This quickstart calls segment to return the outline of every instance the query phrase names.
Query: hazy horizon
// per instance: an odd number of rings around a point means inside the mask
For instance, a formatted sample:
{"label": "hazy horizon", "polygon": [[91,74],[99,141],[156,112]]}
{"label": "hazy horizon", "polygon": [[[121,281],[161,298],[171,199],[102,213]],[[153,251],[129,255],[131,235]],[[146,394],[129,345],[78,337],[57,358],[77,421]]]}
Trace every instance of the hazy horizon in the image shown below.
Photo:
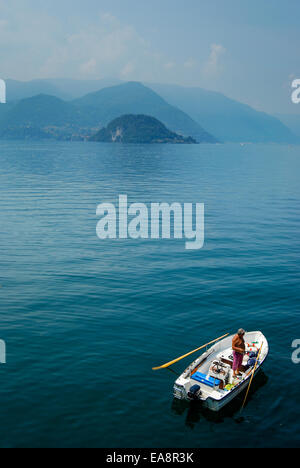
{"label": "hazy horizon", "polygon": [[8,4],[0,0],[0,38],[2,45],[2,54],[0,78],[24,81],[43,79],[60,79],[97,80],[110,78],[147,83],[173,84],[188,87],[197,87],[221,93],[231,98],[250,105],[256,109],[270,113],[300,113],[300,107],[291,103],[291,83],[296,78],[300,78],[298,23],[300,5],[297,0],[274,0],[271,7],[267,0],[255,0],[244,5],[238,0],[216,0],[208,1],[190,0],[188,6],[178,1],[166,0],[162,3],[157,0],[152,0],[151,4],[133,0],[124,1],[120,0],[88,0],[83,4],[78,0],[53,1],[49,4],[42,4],[36,0],[11,0]]}

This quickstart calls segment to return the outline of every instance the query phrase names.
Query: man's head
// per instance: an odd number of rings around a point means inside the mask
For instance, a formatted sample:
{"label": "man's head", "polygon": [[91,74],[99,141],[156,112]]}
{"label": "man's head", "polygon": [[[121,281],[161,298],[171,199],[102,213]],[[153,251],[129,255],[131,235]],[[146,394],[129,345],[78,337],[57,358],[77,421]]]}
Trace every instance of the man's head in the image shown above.
{"label": "man's head", "polygon": [[245,331],[245,330],[241,328],[241,329],[238,330],[238,335],[242,337],[244,336],[246,332]]}

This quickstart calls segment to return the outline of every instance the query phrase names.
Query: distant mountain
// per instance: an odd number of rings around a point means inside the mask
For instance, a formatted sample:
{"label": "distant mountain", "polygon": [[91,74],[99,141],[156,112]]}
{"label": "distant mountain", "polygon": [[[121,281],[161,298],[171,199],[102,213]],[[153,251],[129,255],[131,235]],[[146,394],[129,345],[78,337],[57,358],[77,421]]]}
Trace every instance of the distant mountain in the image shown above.
{"label": "distant mountain", "polygon": [[4,119],[8,112],[14,105],[10,103],[6,103],[8,104],[0,104],[0,122],[2,118],[3,119]]}
{"label": "distant mountain", "polygon": [[113,79],[91,80],[57,79],[42,79],[23,82],[10,79],[6,80],[7,92],[7,101],[9,102],[16,101],[32,97],[41,94],[51,95],[66,100],[72,100],[83,96],[89,93],[97,91],[103,88],[115,85],[120,84],[120,80],[111,78]]}
{"label": "distant mountain", "polygon": [[[40,134],[44,138],[48,135],[49,138],[71,138],[74,133],[77,137],[81,128],[93,128],[94,121],[90,118],[89,114],[77,107],[56,97],[45,95],[39,95],[34,97],[22,100],[14,104],[10,103],[0,107],[0,136],[3,138],[12,137],[21,138],[23,134],[25,138],[30,138],[31,134],[35,139]],[[91,135],[94,132],[86,132]]]}
{"label": "distant mountain", "polygon": [[107,79],[89,80],[60,79],[52,79],[48,81],[63,93],[67,94],[68,96],[72,96],[72,99],[76,99],[105,88],[118,85],[122,83],[122,81],[116,78],[105,78]]}
{"label": "distant mountain", "polygon": [[162,143],[185,144],[196,144],[196,141],[190,137],[186,138],[168,130],[161,122],[151,116],[141,115],[124,115],[114,120],[105,128],[100,130],[91,140],[97,142],[120,143],[134,143],[145,144]]}
{"label": "distant mountain", "polygon": [[300,114],[279,114],[275,116],[286,126],[298,137],[299,143],[300,141]]}
{"label": "distant mountain", "polygon": [[208,133],[188,115],[179,109],[169,104],[156,93],[140,83],[131,82],[121,85],[103,89],[95,93],[90,94],[80,99],[74,100],[72,103],[79,108],[84,109],[88,109],[93,118],[98,121],[104,126],[119,116],[129,114],[142,114],[152,116],[159,120],[167,127],[174,132],[178,133],[187,137],[191,136],[199,142],[215,143],[217,141],[212,135]]}
{"label": "distant mountain", "polygon": [[13,125],[17,126],[22,125],[29,125],[43,127],[53,125],[59,126],[72,122],[77,122],[80,115],[81,111],[71,104],[64,101],[56,97],[41,94],[37,96],[19,101],[16,105],[10,107],[10,108],[5,114],[5,125],[8,126]]}
{"label": "distant mountain", "polygon": [[[179,86],[154,84],[147,86],[133,82],[103,88],[96,92],[89,93],[78,99],[69,99],[75,95],[80,95],[87,89],[97,89],[115,80],[106,80],[83,81],[82,80],[36,80],[25,83],[7,80],[8,104],[0,104],[0,137],[6,135],[20,137],[24,135],[28,138],[32,135],[37,135],[40,130],[51,138],[66,139],[86,139],[113,120],[123,115],[134,114],[148,115],[156,118],[172,131],[187,137],[190,136],[199,142],[254,142],[299,143],[300,133],[300,117],[292,115],[273,117],[229,98],[219,93],[204,90],[200,88],[184,88]],[[31,96],[24,99],[18,99],[25,95]]]}
{"label": "distant mountain", "polygon": [[149,115],[156,118],[173,131],[187,137],[192,136],[196,141],[212,143],[217,141],[213,136],[209,134],[197,123],[182,111],[170,105],[153,91],[138,83],[127,83],[121,85],[105,88],[95,93],[91,93],[79,99],[67,101],[57,97],[45,94],[41,94],[14,102],[10,102],[0,109],[0,135],[13,135],[14,129],[18,137],[23,134],[23,128],[31,128],[33,132],[27,131],[28,135],[36,133],[34,129],[40,129],[51,137],[56,137],[60,139],[77,138],[87,138],[116,118],[127,114],[140,114]]}
{"label": "distant mountain", "polygon": [[280,121],[276,118],[262,112],[258,112],[249,106],[228,98],[220,93],[204,90],[200,88],[186,88],[174,85],[154,84],[149,85],[152,89],[159,94],[171,104],[179,107],[218,139],[225,142],[261,142],[292,143],[296,141],[295,135]]}
{"label": "distant mountain", "polygon": [[33,97],[34,96],[42,94],[55,96],[64,99],[73,98],[67,93],[62,91],[52,83],[46,80],[35,80],[27,82],[22,82],[14,80],[6,80],[6,86],[7,102],[13,102]]}

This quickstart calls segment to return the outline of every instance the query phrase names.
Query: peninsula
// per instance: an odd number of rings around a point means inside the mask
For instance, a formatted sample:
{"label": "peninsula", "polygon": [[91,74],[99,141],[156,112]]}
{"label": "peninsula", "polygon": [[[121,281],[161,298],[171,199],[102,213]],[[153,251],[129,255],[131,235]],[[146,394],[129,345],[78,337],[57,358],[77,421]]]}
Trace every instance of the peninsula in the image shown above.
{"label": "peninsula", "polygon": [[135,115],[131,114],[122,116],[112,121],[107,127],[100,130],[97,134],[90,138],[90,141],[112,143],[125,143],[148,144],[161,143],[184,144],[198,144],[192,137],[185,137],[167,129],[165,125],[155,118],[147,115]]}

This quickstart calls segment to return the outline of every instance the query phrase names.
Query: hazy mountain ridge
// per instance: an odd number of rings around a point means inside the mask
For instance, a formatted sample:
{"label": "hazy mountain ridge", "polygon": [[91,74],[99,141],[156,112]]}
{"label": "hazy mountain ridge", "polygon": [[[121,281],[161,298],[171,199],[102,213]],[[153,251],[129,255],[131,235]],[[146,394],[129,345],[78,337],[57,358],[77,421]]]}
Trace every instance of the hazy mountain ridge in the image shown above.
{"label": "hazy mountain ridge", "polygon": [[40,129],[52,138],[65,139],[82,139],[87,138],[116,118],[125,114],[141,114],[150,115],[161,121],[166,127],[175,132],[187,136],[191,136],[200,142],[252,142],[299,143],[300,125],[297,120],[297,116],[273,116],[257,111],[249,106],[229,98],[219,93],[198,88],[186,88],[174,85],[150,84],[146,86],[136,82],[124,83],[114,79],[94,80],[48,79],[50,80],[34,80],[30,82],[19,82],[7,79],[7,92],[8,104],[0,106],[0,136],[13,135],[14,127],[17,134],[22,135],[22,131],[16,129],[33,128]]}
{"label": "hazy mountain ridge", "polygon": [[117,85],[121,83],[121,80],[110,78],[112,79],[86,80],[64,79],[40,79],[24,82],[10,79],[6,80],[7,94],[7,102],[12,102],[36,96],[36,95],[43,94],[55,96],[65,100],[71,100],[79,98],[89,93],[94,92],[107,87]]}
{"label": "hazy mountain ridge", "polygon": [[191,136],[200,142],[215,143],[217,140],[186,114],[180,110],[170,105],[153,91],[139,83],[128,83],[103,89],[95,93],[88,94],[82,98],[71,101],[65,101],[56,97],[42,94],[13,103],[10,103],[0,115],[0,135],[6,135],[9,129],[9,135],[13,135],[13,128],[38,128],[49,133],[49,137],[64,138],[87,138],[116,118],[126,114],[145,114],[156,118],[166,125],[170,130],[188,137]]}
{"label": "hazy mountain ridge", "polygon": [[91,93],[80,99],[73,101],[74,104],[82,108],[86,108],[93,109],[98,118],[104,126],[116,118],[122,115],[136,114],[142,114],[154,117],[162,122],[166,127],[175,132],[186,136],[190,136],[201,142],[216,143],[217,141],[214,137],[205,130],[188,115],[179,109],[171,105],[151,89],[137,82],[130,82],[121,85],[103,89],[95,93]]}
{"label": "hazy mountain ridge", "polygon": [[189,88],[173,85],[149,84],[150,87],[166,99],[173,105],[179,106],[182,110],[186,112],[209,132],[214,128],[214,135],[220,140],[226,142],[248,142],[259,143],[263,142],[286,143],[294,143],[298,140],[288,127],[275,117],[256,110],[247,105],[231,99],[220,93],[204,90],[200,88]]}
{"label": "hazy mountain ridge", "polygon": [[15,138],[19,139],[23,134],[25,138],[29,138],[32,134],[34,139],[40,134],[45,138],[68,139],[77,138],[81,135],[83,128],[85,133],[90,135],[94,132],[87,130],[92,127],[93,122],[86,113],[72,104],[56,97],[42,94],[31,98],[21,100],[13,104],[2,105],[0,113],[0,136],[3,138]]}
{"label": "hazy mountain ridge", "polygon": [[277,114],[276,117],[286,126],[296,135],[300,143],[300,114]]}

